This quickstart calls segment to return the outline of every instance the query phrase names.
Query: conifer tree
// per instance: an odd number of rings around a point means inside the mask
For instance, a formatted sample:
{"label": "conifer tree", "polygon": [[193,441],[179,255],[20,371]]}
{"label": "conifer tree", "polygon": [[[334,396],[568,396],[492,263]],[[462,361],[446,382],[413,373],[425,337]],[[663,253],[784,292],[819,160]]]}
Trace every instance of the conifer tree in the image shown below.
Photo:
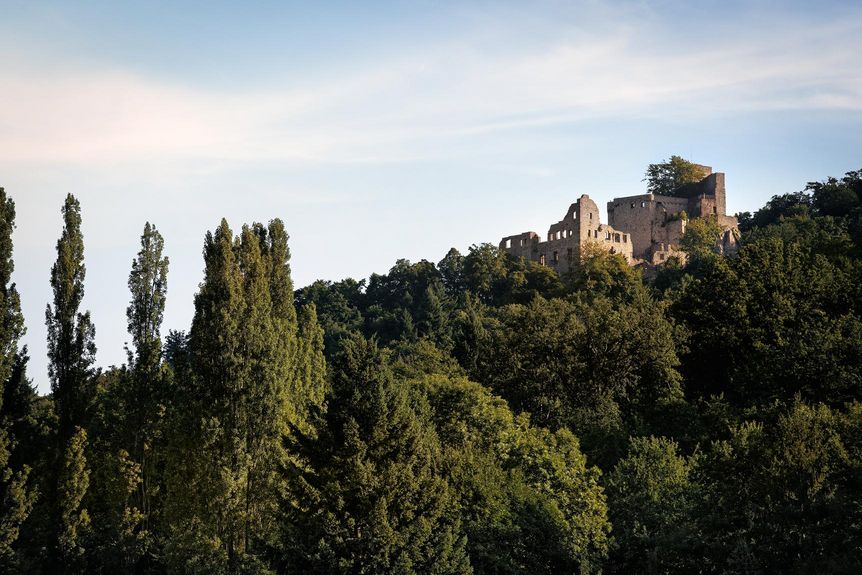
{"label": "conifer tree", "polygon": [[288,572],[318,573],[471,573],[453,495],[442,475],[440,446],[426,410],[414,410],[407,386],[394,379],[375,343],[357,336],[346,341],[333,366],[332,389],[326,414],[316,427],[316,435],[299,434],[295,443],[299,458],[287,468],[294,497],[287,505],[283,543]]}
{"label": "conifer tree", "polygon": [[73,435],[75,427],[85,425],[87,414],[93,393],[93,376],[92,371],[96,350],[94,341],[95,329],[91,322],[89,312],[79,313],[79,309],[84,293],[85,266],[83,237],[80,228],[81,224],[80,203],[70,193],[66,198],[62,211],[64,224],[62,234],[57,243],[57,259],[51,269],[51,284],[54,296],[53,306],[48,304],[46,312],[46,321],[48,332],[49,375],[57,414],[59,419],[59,439],[63,445]]}

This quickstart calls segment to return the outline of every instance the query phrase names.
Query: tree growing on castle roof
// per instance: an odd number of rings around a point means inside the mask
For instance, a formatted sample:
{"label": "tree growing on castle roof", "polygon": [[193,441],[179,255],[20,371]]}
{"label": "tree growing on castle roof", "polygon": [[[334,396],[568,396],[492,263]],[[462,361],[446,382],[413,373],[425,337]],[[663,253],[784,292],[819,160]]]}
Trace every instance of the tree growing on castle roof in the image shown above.
{"label": "tree growing on castle roof", "polygon": [[688,184],[697,183],[710,174],[710,169],[685,159],[680,156],[672,155],[668,160],[649,165],[645,173],[644,181],[648,181],[647,188],[650,193],[667,196],[684,195],[682,188]]}

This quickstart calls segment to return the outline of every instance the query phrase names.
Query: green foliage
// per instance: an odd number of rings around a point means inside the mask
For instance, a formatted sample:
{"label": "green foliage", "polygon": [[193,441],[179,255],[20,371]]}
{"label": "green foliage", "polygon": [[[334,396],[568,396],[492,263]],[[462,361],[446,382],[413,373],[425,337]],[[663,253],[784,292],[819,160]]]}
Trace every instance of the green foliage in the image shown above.
{"label": "green foliage", "polygon": [[[689,261],[670,260],[649,283],[620,257],[587,248],[566,276],[488,245],[473,245],[465,256],[453,249],[437,264],[400,260],[386,273],[366,280],[319,281],[294,292],[290,275],[288,237],[281,221],[244,226],[237,237],[225,221],[204,240],[205,269],[190,330],[160,334],[167,284],[167,260],[159,231],[147,223],[130,276],[128,365],[95,371],[92,324],[80,310],[84,276],[80,205],[69,195],[63,208],[64,226],[51,276],[54,299],[47,312],[52,395],[40,398],[27,377],[27,350],[17,347],[24,328],[18,295],[11,281],[14,204],[0,191],[0,572],[21,573],[389,573],[856,573],[862,569],[862,279],[862,208],[859,171],[809,184],[803,192],[776,197],[744,221],[740,249],[731,255],[715,249],[721,231],[714,220],[690,220],[682,243]],[[656,182],[683,196],[697,190],[695,166],[675,157],[655,169]]]}
{"label": "green foliage", "polygon": [[697,218],[689,221],[680,240],[680,248],[688,257],[690,263],[696,266],[702,265],[720,253],[720,242],[724,230],[714,217]]}
{"label": "green foliage", "polygon": [[862,170],[847,172],[844,177],[840,179],[832,177],[823,182],[809,182],[805,190],[811,192],[813,197],[813,207],[819,215],[838,217],[847,215],[862,205]]}
{"label": "green foliage", "polygon": [[858,289],[853,278],[859,278],[859,265],[846,268],[831,262],[824,256],[807,250],[797,241],[788,242],[774,237],[747,243],[733,260],[718,258],[706,265],[701,276],[689,283],[671,310],[690,333],[689,345],[683,357],[683,368],[691,393],[702,396],[724,393],[734,402],[763,402],[800,393],[809,399],[837,404],[859,398],[862,369],[858,352],[862,330],[858,311]]}
{"label": "green foliage", "polygon": [[563,430],[553,433],[530,426],[527,416],[515,417],[501,398],[491,395],[485,388],[462,377],[428,373],[416,376],[415,382],[426,393],[432,409],[432,416],[448,460],[449,480],[459,497],[465,522],[470,559],[476,573],[526,573],[596,572],[607,550],[609,525],[597,468],[589,468],[574,436]]}
{"label": "green foliage", "polygon": [[282,441],[289,427],[305,428],[310,407],[323,398],[324,379],[322,354],[323,340],[312,305],[304,310],[301,323],[297,319],[288,262],[287,235],[280,221],[275,220],[268,225],[245,226],[237,239],[224,219],[215,233],[208,233],[204,244],[205,279],[195,300],[196,311],[189,340],[189,371],[180,373],[185,404],[177,416],[173,448],[183,455],[168,463],[168,506],[166,519],[173,539],[168,547],[170,564],[177,570],[201,569],[240,572],[260,563],[261,555],[274,539],[278,498],[283,487],[278,471],[287,457]]}
{"label": "green foliage", "polygon": [[468,254],[464,259],[463,268],[464,281],[468,289],[484,303],[492,303],[500,300],[505,292],[508,274],[506,254],[496,246],[488,243],[470,246]]}
{"label": "green foliage", "polygon": [[30,482],[31,467],[27,464],[29,459],[16,453],[17,441],[27,437],[16,437],[16,431],[20,431],[20,421],[30,415],[29,402],[32,396],[32,391],[24,376],[22,364],[26,366],[26,348],[23,357],[18,354],[18,343],[25,330],[20,305],[20,298],[15,286],[10,280],[14,269],[13,256],[12,232],[15,226],[15,206],[13,200],[7,197],[4,190],[0,187],[0,570],[9,569],[18,562],[13,546],[17,542],[22,525],[29,515],[34,503],[35,493]]}
{"label": "green foliage", "polygon": [[74,430],[64,450],[58,475],[57,501],[59,516],[57,548],[59,559],[65,573],[86,572],[84,544],[90,527],[90,518],[87,510],[82,506],[89,486],[90,475],[85,454],[87,443],[87,433],[79,427]]}
{"label": "green foliage", "polygon": [[679,189],[687,184],[699,182],[708,175],[708,171],[701,166],[693,163],[679,156],[672,155],[669,159],[659,163],[649,165],[646,171],[644,179],[647,183],[647,188],[650,193],[661,195],[671,196],[685,193]]}
{"label": "green foliage", "polygon": [[617,547],[612,561],[616,572],[627,573],[687,572],[697,569],[697,534],[695,507],[700,495],[692,476],[697,460],[679,455],[677,445],[672,439],[651,437],[633,437],[626,458],[619,461],[607,478],[607,489]]}
{"label": "green foliage", "polygon": [[846,445],[856,439],[858,404],[844,414],[825,407],[796,402],[761,421],[749,421],[733,428],[730,439],[714,443],[697,475],[705,493],[699,513],[705,545],[705,564],[714,566],[713,571],[781,572],[788,573],[851,573],[862,567],[862,554],[857,543],[860,536],[860,493],[852,470],[858,469],[860,459],[852,457]]}
{"label": "green foliage", "polygon": [[402,381],[394,380],[374,342],[358,338],[346,339],[332,366],[332,392],[327,402],[329,409],[318,424],[315,435],[297,435],[298,460],[288,465],[288,477],[293,495],[287,504],[283,542],[287,570],[315,573],[471,573],[456,507],[450,488],[439,472],[442,460],[438,441],[423,404],[414,405],[415,401]]}
{"label": "green foliage", "polygon": [[583,293],[585,297],[603,296],[616,300],[632,301],[645,291],[640,271],[630,266],[621,254],[611,254],[596,243],[587,243],[582,248],[579,260],[575,264],[569,279],[571,287],[575,292]]}
{"label": "green foliage", "polygon": [[48,332],[49,375],[56,408],[60,423],[59,434],[61,441],[66,441],[74,432],[74,427],[86,424],[94,393],[92,368],[95,358],[95,329],[90,320],[89,312],[79,313],[79,309],[84,293],[84,280],[85,276],[83,236],[80,229],[81,219],[79,202],[70,193],[66,198],[62,211],[64,224],[62,234],[57,243],[57,259],[51,270],[51,284],[53,291],[53,307],[49,304],[46,311],[46,321]]}
{"label": "green foliage", "polygon": [[664,316],[662,305],[643,295],[630,304],[616,304],[601,295],[589,301],[578,299],[573,301],[536,299],[528,306],[514,305],[501,308],[497,315],[499,323],[481,343],[480,360],[472,376],[485,383],[509,401],[515,410],[530,412],[537,423],[556,428],[566,426],[578,433],[590,449],[599,447],[611,454],[609,437],[624,434],[625,422],[656,403],[679,397],[681,391],[673,328]]}
{"label": "green foliage", "polygon": [[296,291],[295,303],[298,308],[308,304],[314,304],[319,318],[320,325],[324,332],[324,340],[327,356],[331,356],[336,350],[341,339],[353,333],[362,333],[365,322],[363,315],[365,279],[359,282],[348,279],[338,282],[329,282],[318,280],[307,286]]}
{"label": "green foliage", "polygon": [[465,258],[457,249],[451,248],[446,255],[436,266],[439,271],[447,294],[456,297],[464,291],[466,287],[464,272]]}

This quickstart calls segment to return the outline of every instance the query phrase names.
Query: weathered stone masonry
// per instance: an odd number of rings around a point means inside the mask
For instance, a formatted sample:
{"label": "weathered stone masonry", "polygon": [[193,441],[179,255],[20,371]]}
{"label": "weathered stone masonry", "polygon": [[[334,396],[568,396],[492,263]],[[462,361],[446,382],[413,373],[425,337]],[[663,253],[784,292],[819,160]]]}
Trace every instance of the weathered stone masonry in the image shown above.
{"label": "weathered stone masonry", "polygon": [[685,231],[688,218],[714,216],[724,231],[720,247],[723,251],[734,250],[738,233],[736,217],[726,215],[725,177],[723,173],[712,173],[711,167],[701,166],[709,174],[699,182],[678,188],[671,196],[648,194],[617,198],[607,204],[609,224],[601,224],[597,205],[586,194],[570,206],[564,218],[550,227],[545,242],[533,231],[503,238],[499,246],[512,255],[553,267],[558,272],[568,271],[580,255],[582,247],[588,243],[596,244],[611,253],[620,253],[631,264],[659,265],[671,256],[686,257],[679,249],[679,241]]}

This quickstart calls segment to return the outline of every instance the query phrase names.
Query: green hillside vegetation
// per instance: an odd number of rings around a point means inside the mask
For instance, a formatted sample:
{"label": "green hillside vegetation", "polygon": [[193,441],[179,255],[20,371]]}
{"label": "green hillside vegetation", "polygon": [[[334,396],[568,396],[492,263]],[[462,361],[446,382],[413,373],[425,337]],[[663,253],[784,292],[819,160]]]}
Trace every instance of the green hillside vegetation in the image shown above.
{"label": "green hillside vegetation", "polygon": [[[156,227],[147,222],[128,278],[128,361],[119,368],[95,368],[96,330],[81,304],[87,279],[79,202],[70,194],[62,207],[63,227],[50,277],[54,300],[46,307],[51,393],[40,397],[27,375],[28,350],[19,343],[26,327],[12,273],[15,202],[0,190],[0,573],[432,574],[533,575],[567,573],[862,573],[862,170],[774,198],[754,214],[740,214],[740,250],[724,256],[714,248],[720,228],[693,219],[682,242],[688,261],[672,260],[649,279],[619,256],[587,248],[572,273],[561,276],[544,266],[512,258],[488,243],[450,251],[438,262],[398,260],[387,273],[293,288],[287,230],[280,220],[232,228],[224,220],[204,238],[204,272],[189,331],[161,333],[169,280],[169,251]],[[652,192],[675,189],[699,175],[673,158],[648,170]]]}

